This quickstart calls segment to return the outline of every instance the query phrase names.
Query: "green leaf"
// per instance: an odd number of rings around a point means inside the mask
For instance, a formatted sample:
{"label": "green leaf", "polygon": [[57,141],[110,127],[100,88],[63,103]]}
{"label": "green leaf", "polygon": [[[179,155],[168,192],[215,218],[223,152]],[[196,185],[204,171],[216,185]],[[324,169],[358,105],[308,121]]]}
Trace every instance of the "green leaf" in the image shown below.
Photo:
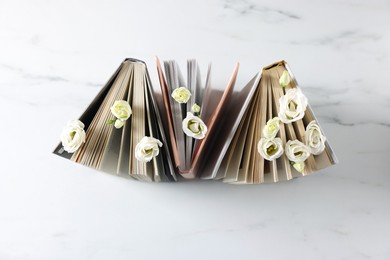
{"label": "green leaf", "polygon": [[108,119],[106,123],[109,125],[114,125],[114,124],[116,120],[114,119],[109,119],[109,121]]}

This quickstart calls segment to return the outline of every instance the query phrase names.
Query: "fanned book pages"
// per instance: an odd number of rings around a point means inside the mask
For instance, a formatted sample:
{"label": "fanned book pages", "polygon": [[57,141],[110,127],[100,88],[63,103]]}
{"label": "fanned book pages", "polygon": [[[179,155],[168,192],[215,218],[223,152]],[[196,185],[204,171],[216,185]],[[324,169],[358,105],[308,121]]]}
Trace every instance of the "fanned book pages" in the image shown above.
{"label": "fanned book pages", "polygon": [[[224,183],[241,184],[255,184],[267,182],[276,182],[284,180],[290,180],[295,177],[304,176],[337,163],[337,159],[315,117],[293,74],[285,61],[280,61],[265,68],[255,77],[256,87],[248,89],[244,88],[243,97],[239,98],[230,113],[241,115],[225,124],[225,128],[233,131],[217,141],[217,146],[227,149],[226,153],[212,153],[211,159],[220,161],[216,167],[210,167],[203,171],[202,178],[207,179],[222,179]],[[235,111],[239,106],[242,111]]]}
{"label": "fanned book pages", "polygon": [[152,93],[151,83],[145,63],[135,59],[125,59],[110,79],[78,120],[70,121],[61,134],[62,143],[57,146],[54,153],[70,160],[95,169],[125,177],[129,177],[145,181],[175,181],[176,178],[156,102]]}
{"label": "fanned book pages", "polygon": [[185,77],[175,60],[161,62],[157,57],[157,71],[161,94],[156,99],[145,62],[134,59],[125,59],[79,119],[69,121],[61,133],[61,142],[54,151],[55,154],[86,166],[116,175],[144,181],[177,181],[177,173],[187,179],[220,180],[225,183],[234,184],[256,184],[281,181],[307,175],[337,163],[337,159],[324,133],[296,79],[285,61],[277,62],[262,69],[239,91],[234,91],[239,65],[235,66],[223,90],[217,89],[212,83],[211,66],[210,64],[203,82],[197,60],[188,60]]}
{"label": "fanned book pages", "polygon": [[164,107],[162,113],[166,112],[166,124],[165,128],[168,132],[170,143],[170,148],[178,171],[184,178],[191,179],[199,175],[205,164],[214,164],[208,157],[219,134],[224,126],[226,111],[232,99],[233,90],[238,72],[239,64],[234,67],[231,77],[227,81],[226,87],[224,91],[220,91],[212,87],[211,70],[211,65],[209,65],[207,73],[204,88],[202,85],[200,71],[196,60],[187,60],[187,74],[186,81],[176,61],[172,60],[164,62],[164,72],[158,57],[157,59],[157,68]]}

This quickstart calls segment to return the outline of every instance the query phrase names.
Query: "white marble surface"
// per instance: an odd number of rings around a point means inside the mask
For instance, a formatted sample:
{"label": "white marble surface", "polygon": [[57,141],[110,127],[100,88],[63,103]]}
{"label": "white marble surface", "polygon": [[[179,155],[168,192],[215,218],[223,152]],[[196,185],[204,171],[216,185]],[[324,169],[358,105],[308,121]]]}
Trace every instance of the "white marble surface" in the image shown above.
{"label": "white marble surface", "polygon": [[[390,2],[354,0],[330,1],[257,1],[253,0],[169,1],[12,1],[0,0],[0,259],[117,259],[390,259],[390,76],[389,69],[390,41]],[[239,83],[248,80],[262,67],[283,58],[288,61],[308,98],[340,160],[340,164],[313,175],[286,183],[255,186],[233,186],[215,182],[186,182],[167,184],[149,184],[126,180],[94,171],[52,155],[51,151],[59,140],[59,133],[68,119],[78,117],[125,56],[147,60],[154,76],[153,57],[157,54],[164,59],[174,58],[184,63],[187,57],[197,57],[204,69],[208,61],[214,61],[216,85],[226,80],[224,72],[232,70],[235,61],[241,61]]]}

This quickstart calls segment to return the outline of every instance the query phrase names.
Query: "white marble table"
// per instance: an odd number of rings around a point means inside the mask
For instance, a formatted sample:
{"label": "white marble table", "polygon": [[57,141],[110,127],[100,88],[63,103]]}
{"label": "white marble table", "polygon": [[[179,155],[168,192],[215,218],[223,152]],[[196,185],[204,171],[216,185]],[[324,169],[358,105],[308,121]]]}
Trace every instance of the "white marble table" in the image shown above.
{"label": "white marble table", "polygon": [[[0,259],[117,259],[390,259],[390,86],[389,43],[390,1],[345,0],[341,1],[256,1],[252,0],[172,1],[10,1],[0,0]],[[213,182],[186,182],[167,184],[150,184],[126,180],[94,171],[52,155],[51,151],[59,140],[59,133],[68,119],[77,118],[125,56],[145,59],[151,67],[156,53],[164,59],[174,58],[184,63],[186,58],[197,57],[204,68],[210,60],[215,66],[215,85],[227,80],[222,75],[232,69],[236,60],[242,62],[238,81],[243,83],[264,66],[282,59],[289,62],[340,160],[340,164],[310,176],[285,183],[254,186],[236,186]]]}

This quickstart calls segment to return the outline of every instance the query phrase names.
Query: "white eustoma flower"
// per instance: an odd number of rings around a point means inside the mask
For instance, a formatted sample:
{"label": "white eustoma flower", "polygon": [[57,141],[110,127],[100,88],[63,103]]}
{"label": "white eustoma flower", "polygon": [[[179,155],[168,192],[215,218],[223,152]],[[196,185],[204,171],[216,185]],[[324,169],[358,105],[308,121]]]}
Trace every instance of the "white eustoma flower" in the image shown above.
{"label": "white eustoma flower", "polygon": [[303,162],[297,162],[299,163],[294,163],[293,166],[298,172],[303,173],[305,168],[305,163]]}
{"label": "white eustoma flower", "polygon": [[315,155],[319,155],[320,154],[324,151],[326,138],[322,133],[320,128],[317,123],[313,120],[307,125],[305,135],[305,140],[306,144],[309,148],[311,153]]}
{"label": "white eustoma flower", "polygon": [[308,102],[307,98],[304,95],[299,88],[293,88],[288,90],[284,96],[280,97],[279,102],[280,107],[278,116],[282,122],[287,124],[298,120],[304,117],[305,112]]}
{"label": "white eustoma flower", "polygon": [[283,87],[285,87],[289,85],[290,81],[290,76],[287,70],[284,70],[279,80],[279,84]]}
{"label": "white eustoma flower", "polygon": [[195,103],[196,104],[193,104],[192,108],[191,106],[191,111],[194,113],[199,113],[201,109],[199,105]]}
{"label": "white eustoma flower", "polygon": [[187,103],[191,96],[191,93],[187,88],[183,87],[179,87],[174,90],[171,95],[178,103]]}
{"label": "white eustoma flower", "polygon": [[84,130],[84,124],[79,120],[72,120],[68,122],[68,123],[63,129],[62,133],[61,134],[61,140],[63,147],[63,149],[69,153],[73,153],[78,150],[79,147],[85,142],[86,138],[86,134]]}
{"label": "white eustoma flower", "polygon": [[151,161],[154,157],[158,156],[159,152],[159,147],[162,147],[162,142],[155,138],[144,136],[136,146],[135,149],[135,155],[136,159],[142,162],[147,162]]}
{"label": "white eustoma flower", "polygon": [[128,102],[123,100],[116,100],[113,105],[110,109],[112,113],[116,118],[121,120],[124,121],[128,119],[131,115],[132,114],[132,110]]}
{"label": "white eustoma flower", "polygon": [[272,161],[280,157],[283,153],[283,149],[282,140],[279,138],[274,138],[270,139],[266,138],[261,138],[259,142],[258,143],[258,151],[263,158],[267,160]]}
{"label": "white eustoma flower", "polygon": [[280,128],[280,118],[276,117],[270,119],[266,124],[263,129],[263,136],[266,138],[270,139],[274,138],[277,134]]}
{"label": "white eustoma flower", "polygon": [[197,116],[194,116],[191,112],[187,112],[187,117],[183,120],[182,125],[183,130],[185,134],[196,139],[203,139],[205,136],[207,132],[207,127],[203,121]]}
{"label": "white eustoma flower", "polygon": [[308,147],[304,144],[298,140],[292,140],[294,141],[289,140],[286,144],[285,151],[287,156],[289,160],[295,163],[304,162],[310,155],[310,151]]}

